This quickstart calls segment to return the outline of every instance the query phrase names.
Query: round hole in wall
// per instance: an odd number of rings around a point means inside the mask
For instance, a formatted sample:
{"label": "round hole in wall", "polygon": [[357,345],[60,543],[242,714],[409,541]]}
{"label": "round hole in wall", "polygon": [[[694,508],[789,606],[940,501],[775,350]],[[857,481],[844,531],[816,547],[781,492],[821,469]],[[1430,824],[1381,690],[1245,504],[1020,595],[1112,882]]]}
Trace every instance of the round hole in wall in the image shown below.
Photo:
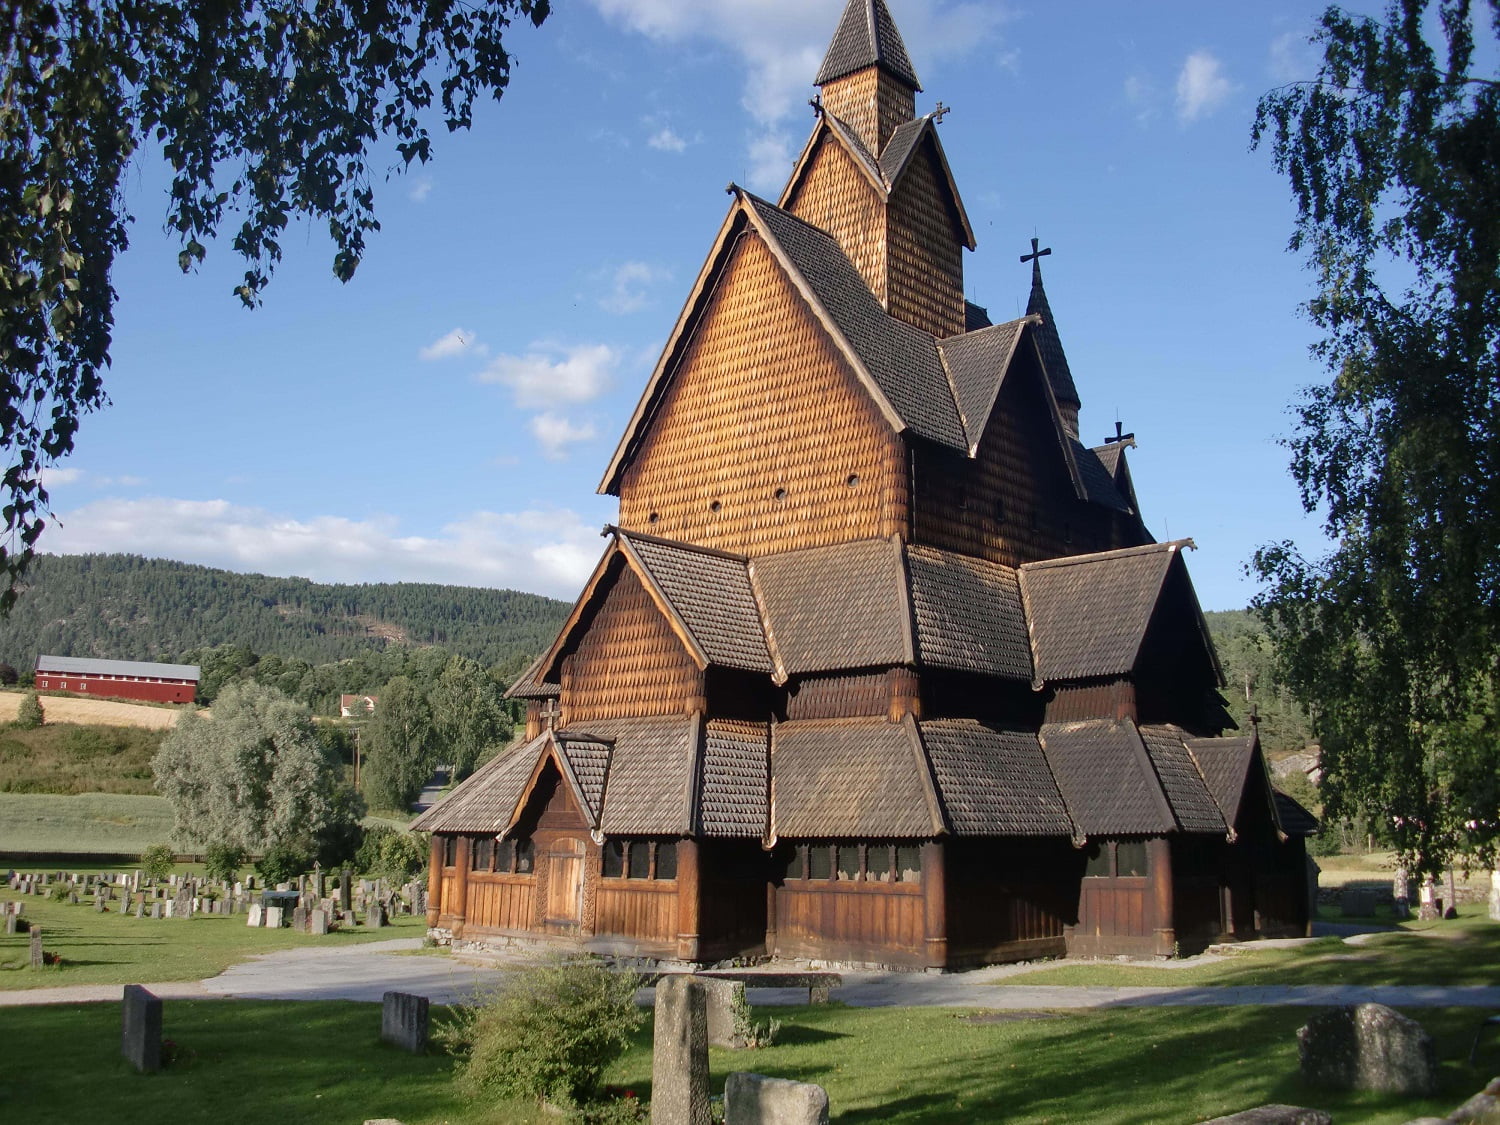
{"label": "round hole in wall", "polygon": [[777,488],[773,494],[776,501],[784,501],[787,497],[788,494],[786,488]]}
{"label": "round hole in wall", "polygon": [[709,510],[716,513],[720,511],[722,506],[721,502],[715,498],[709,505]]}
{"label": "round hole in wall", "polygon": [[857,487],[860,482],[859,474],[855,473],[851,473],[846,480],[847,485],[852,488]]}
{"label": "round hole in wall", "polygon": [[651,512],[648,516],[648,523],[655,524],[660,520],[660,514],[657,512]]}

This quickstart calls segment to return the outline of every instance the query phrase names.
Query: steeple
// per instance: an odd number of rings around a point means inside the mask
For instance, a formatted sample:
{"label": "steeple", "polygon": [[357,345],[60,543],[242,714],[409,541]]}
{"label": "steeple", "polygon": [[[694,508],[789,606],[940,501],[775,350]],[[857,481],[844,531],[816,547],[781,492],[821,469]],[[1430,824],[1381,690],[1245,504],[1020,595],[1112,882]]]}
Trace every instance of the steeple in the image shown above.
{"label": "steeple", "polygon": [[1029,261],[1032,265],[1032,281],[1026,314],[1041,316],[1042,324],[1038,334],[1038,341],[1051,386],[1066,425],[1074,438],[1079,436],[1079,398],[1044,289],[1040,265],[1040,257],[1052,254],[1051,248],[1039,249],[1039,239],[1032,238],[1032,254],[1022,255],[1020,260],[1023,264]]}
{"label": "steeple", "polygon": [[822,88],[822,107],[851,126],[871,153],[880,153],[896,127],[915,118],[915,93],[922,90],[900,35],[884,0],[849,0],[814,84]]}

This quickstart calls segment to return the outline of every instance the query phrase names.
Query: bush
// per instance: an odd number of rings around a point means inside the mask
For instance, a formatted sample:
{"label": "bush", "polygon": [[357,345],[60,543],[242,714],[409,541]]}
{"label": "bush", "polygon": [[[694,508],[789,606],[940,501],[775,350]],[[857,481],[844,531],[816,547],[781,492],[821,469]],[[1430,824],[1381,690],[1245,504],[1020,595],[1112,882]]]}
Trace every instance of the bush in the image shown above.
{"label": "bush", "polygon": [[646,1017],[633,1000],[639,982],[633,974],[612,971],[597,959],[553,960],[513,973],[504,988],[488,1003],[473,1010],[442,1037],[465,1057],[455,1071],[460,1090],[473,1099],[490,1096],[543,1099],[562,1106],[576,1106],[596,1099],[604,1069],[621,1055]]}
{"label": "bush", "polygon": [[35,729],[42,726],[45,720],[44,710],[36,692],[32,690],[24,693],[18,707],[16,721],[16,725],[23,729]]}
{"label": "bush", "polygon": [[0,685],[9,686],[17,684],[19,680],[19,676],[15,668],[7,663],[0,663]]}
{"label": "bush", "polygon": [[234,844],[222,842],[208,846],[205,855],[205,870],[209,878],[229,882],[237,876],[239,870],[246,862],[248,857],[244,849]]}
{"label": "bush", "polygon": [[382,824],[366,829],[364,840],[355,858],[356,866],[361,873],[374,878],[383,878],[390,887],[399,886],[420,874],[426,867],[429,857],[429,845],[425,836],[398,830]]}
{"label": "bush", "polygon": [[305,873],[311,865],[309,856],[295,846],[288,844],[278,844],[270,847],[254,865],[257,872],[269,886],[293,881],[300,875]]}
{"label": "bush", "polygon": [[59,903],[66,902],[76,888],[70,882],[58,881],[52,884],[48,892],[48,897],[50,901]]}
{"label": "bush", "polygon": [[143,871],[154,880],[159,881],[166,878],[171,872],[176,860],[174,850],[170,845],[163,843],[150,846],[140,855],[140,865]]}

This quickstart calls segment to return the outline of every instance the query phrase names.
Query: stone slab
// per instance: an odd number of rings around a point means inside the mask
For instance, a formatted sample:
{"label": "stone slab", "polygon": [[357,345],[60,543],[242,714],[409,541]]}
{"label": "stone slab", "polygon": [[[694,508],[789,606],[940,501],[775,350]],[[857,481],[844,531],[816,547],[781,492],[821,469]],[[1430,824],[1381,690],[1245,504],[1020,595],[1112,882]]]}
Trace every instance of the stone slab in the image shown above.
{"label": "stone slab", "polygon": [[690,974],[664,976],[656,985],[651,1116],[652,1125],[710,1125],[710,1106],[706,993],[701,982]]}
{"label": "stone slab", "polygon": [[151,1073],[160,1069],[162,1037],[162,1000],[140,985],[126,985],[123,990],[122,1013],[121,1053],[135,1070],[142,1073]]}
{"label": "stone slab", "polygon": [[428,1038],[429,1014],[429,1001],[427,997],[393,991],[389,991],[383,994],[382,1007],[381,1040],[414,1054],[420,1054],[426,1049]]}
{"label": "stone slab", "polygon": [[736,1071],[727,1075],[725,1087],[725,1125],[829,1125],[829,1102],[827,1093],[821,1086]]}

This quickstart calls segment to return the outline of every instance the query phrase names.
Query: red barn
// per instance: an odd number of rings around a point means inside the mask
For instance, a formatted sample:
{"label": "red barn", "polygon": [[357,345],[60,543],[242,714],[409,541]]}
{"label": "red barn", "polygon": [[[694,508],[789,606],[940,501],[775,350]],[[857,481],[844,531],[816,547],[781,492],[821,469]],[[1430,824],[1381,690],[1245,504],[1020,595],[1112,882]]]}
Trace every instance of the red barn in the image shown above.
{"label": "red barn", "polygon": [[35,686],[40,690],[53,690],[157,702],[190,703],[194,701],[200,674],[199,666],[52,656],[42,655],[36,661]]}

